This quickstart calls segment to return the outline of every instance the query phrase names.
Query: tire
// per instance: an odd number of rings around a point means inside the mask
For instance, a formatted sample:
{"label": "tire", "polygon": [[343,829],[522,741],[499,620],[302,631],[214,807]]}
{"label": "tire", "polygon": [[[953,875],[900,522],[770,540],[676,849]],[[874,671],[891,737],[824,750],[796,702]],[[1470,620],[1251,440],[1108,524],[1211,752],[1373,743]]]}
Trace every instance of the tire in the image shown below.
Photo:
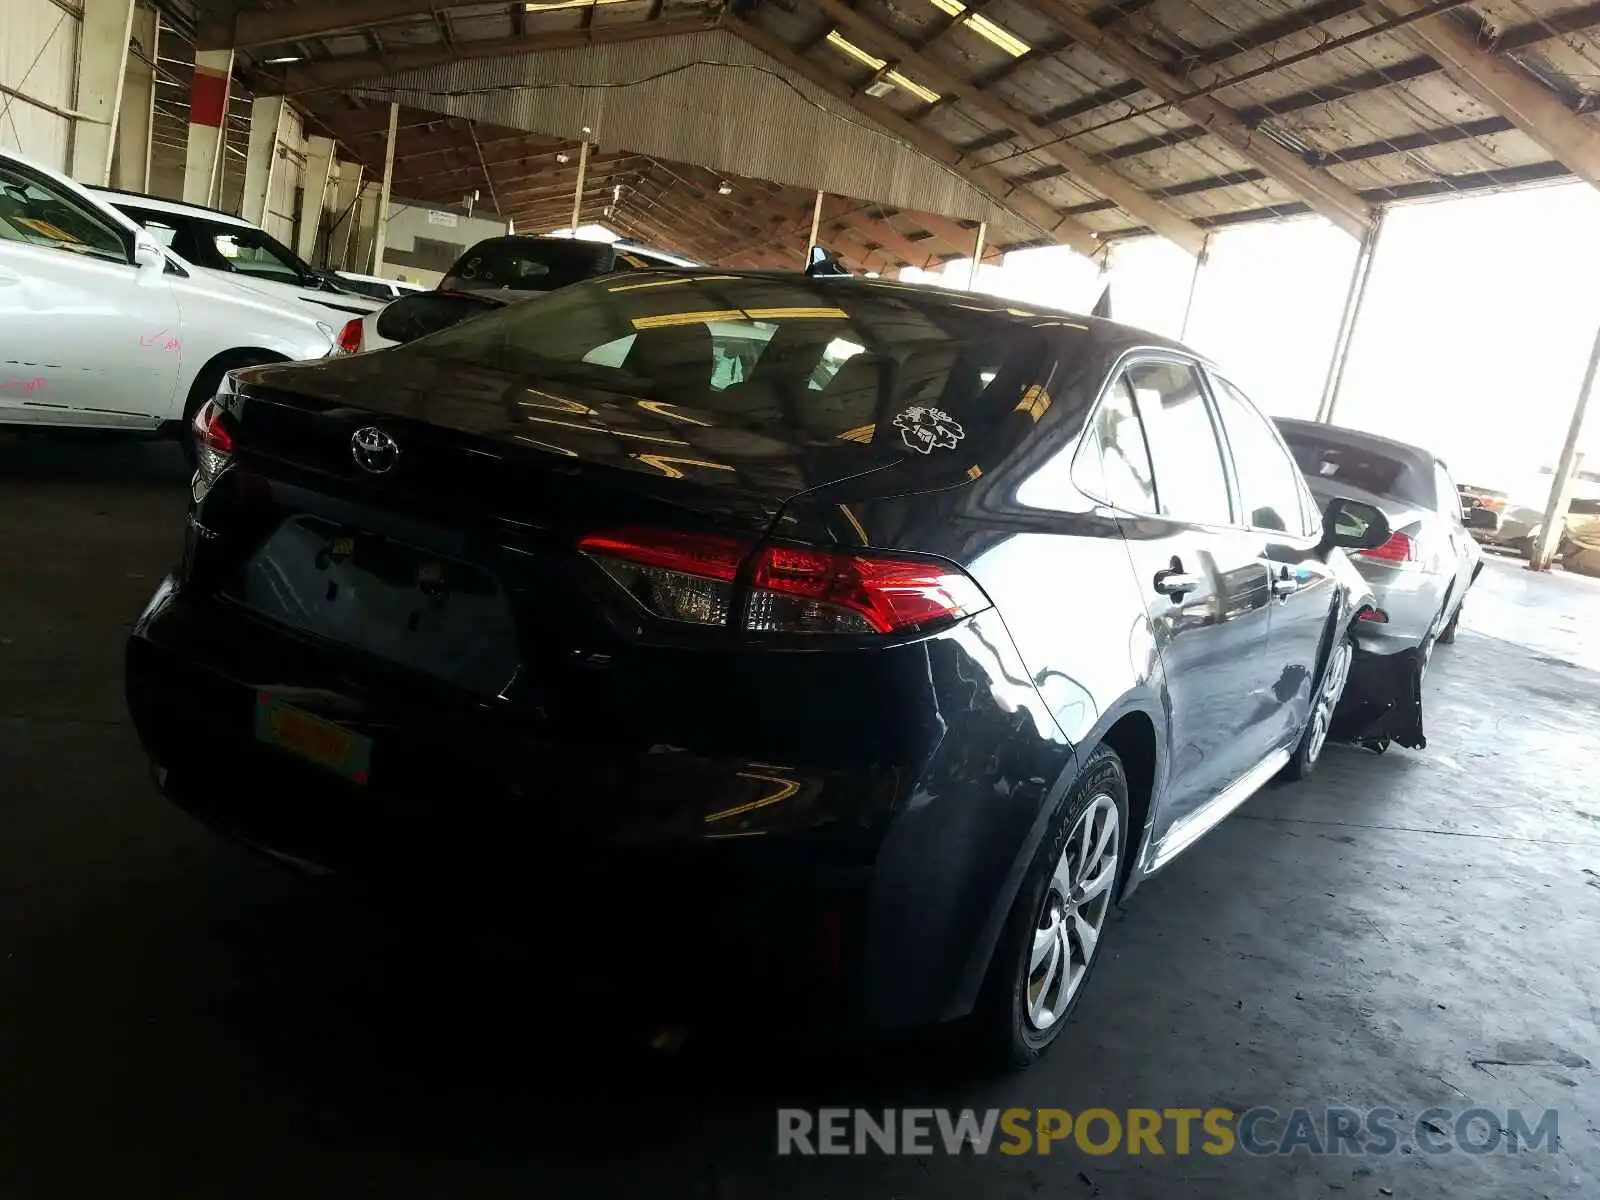
{"label": "tire", "polygon": [[1280,774],[1281,778],[1291,781],[1303,780],[1314,771],[1324,747],[1334,712],[1344,691],[1354,653],[1355,643],[1349,633],[1342,633],[1335,643],[1319,682],[1310,717],[1291,758]]}
{"label": "tire", "polygon": [[[1040,846],[1004,925],[967,1030],[968,1047],[981,1071],[1022,1069],[1038,1060],[1060,1036],[1078,1002],[1104,944],[1128,852],[1128,784],[1122,761],[1112,748],[1102,745],[1091,754],[1061,802],[1049,833]],[[1079,864],[1086,846],[1091,860],[1087,871]],[[1085,930],[1093,930],[1093,940],[1086,943]],[[1094,891],[1082,893],[1085,879]]]}
{"label": "tire", "polygon": [[1454,644],[1464,603],[1464,596],[1462,601],[1458,604],[1450,620],[1441,631],[1437,638],[1438,643],[1448,645]]}

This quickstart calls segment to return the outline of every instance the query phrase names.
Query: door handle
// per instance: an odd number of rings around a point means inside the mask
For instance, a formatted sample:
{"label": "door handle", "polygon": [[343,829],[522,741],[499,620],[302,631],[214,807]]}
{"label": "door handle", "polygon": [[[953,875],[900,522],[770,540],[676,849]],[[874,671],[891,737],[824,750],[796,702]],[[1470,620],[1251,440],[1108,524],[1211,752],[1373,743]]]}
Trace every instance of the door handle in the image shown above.
{"label": "door handle", "polygon": [[1296,593],[1299,589],[1298,581],[1288,576],[1286,568],[1284,573],[1272,581],[1272,591],[1274,596],[1280,600],[1284,600]]}
{"label": "door handle", "polygon": [[1156,573],[1153,582],[1155,590],[1160,594],[1173,599],[1181,599],[1188,593],[1199,589],[1201,581],[1195,576],[1185,573],[1180,559],[1175,556],[1171,559],[1170,567]]}

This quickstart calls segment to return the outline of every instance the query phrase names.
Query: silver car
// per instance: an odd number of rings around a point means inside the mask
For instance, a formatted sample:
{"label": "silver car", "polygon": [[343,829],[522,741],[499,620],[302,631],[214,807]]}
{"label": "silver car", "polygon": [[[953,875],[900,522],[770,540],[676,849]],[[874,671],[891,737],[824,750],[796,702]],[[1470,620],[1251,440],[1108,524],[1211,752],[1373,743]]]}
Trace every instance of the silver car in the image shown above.
{"label": "silver car", "polygon": [[1429,451],[1369,433],[1318,423],[1279,418],[1277,425],[1320,505],[1339,495],[1376,505],[1388,518],[1393,534],[1385,545],[1350,556],[1372,588],[1379,609],[1357,625],[1358,647],[1371,660],[1363,674],[1391,689],[1401,675],[1410,683],[1415,713],[1399,711],[1393,706],[1365,713],[1370,727],[1345,731],[1380,748],[1392,737],[1412,745],[1400,732],[1414,718],[1420,736],[1420,681],[1435,644],[1454,642],[1465,597],[1482,566],[1482,550],[1463,525],[1459,494],[1445,464]]}

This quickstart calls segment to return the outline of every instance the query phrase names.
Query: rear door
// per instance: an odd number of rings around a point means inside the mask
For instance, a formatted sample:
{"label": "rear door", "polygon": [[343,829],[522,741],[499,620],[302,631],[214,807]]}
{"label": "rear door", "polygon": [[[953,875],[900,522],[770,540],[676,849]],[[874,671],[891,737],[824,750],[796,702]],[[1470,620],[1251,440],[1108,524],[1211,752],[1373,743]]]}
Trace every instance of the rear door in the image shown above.
{"label": "rear door", "polygon": [[1269,749],[1295,742],[1309,717],[1316,677],[1337,585],[1324,557],[1316,553],[1322,537],[1316,508],[1298,467],[1275,428],[1235,386],[1212,371],[1210,375],[1220,420],[1228,443],[1242,509],[1240,520],[1260,542],[1262,557],[1270,573],[1272,593],[1269,662],[1273,678],[1260,697],[1264,741]]}
{"label": "rear door", "polygon": [[1179,820],[1203,806],[1265,755],[1258,693],[1272,681],[1264,677],[1270,622],[1270,587],[1259,538],[1235,526],[1226,462],[1197,364],[1179,357],[1151,356],[1128,362],[1107,401],[1137,414],[1153,469],[1155,511],[1126,521],[1124,533],[1159,649],[1170,708],[1171,739],[1167,793],[1152,834],[1159,839]]}

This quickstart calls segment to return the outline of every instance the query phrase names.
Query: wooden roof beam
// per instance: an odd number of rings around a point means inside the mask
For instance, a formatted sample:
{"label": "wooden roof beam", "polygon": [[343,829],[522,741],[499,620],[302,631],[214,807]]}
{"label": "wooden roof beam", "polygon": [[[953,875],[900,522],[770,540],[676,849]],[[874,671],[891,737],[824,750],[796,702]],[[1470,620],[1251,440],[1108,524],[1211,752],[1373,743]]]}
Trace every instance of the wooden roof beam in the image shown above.
{"label": "wooden roof beam", "polygon": [[[904,218],[918,226],[947,247],[947,253],[957,256],[970,256],[975,245],[976,231],[965,227],[954,221],[939,215],[912,210],[904,210]],[[997,244],[985,244],[984,261],[999,261],[1003,253]]]}
{"label": "wooden roof beam", "polygon": [[[1406,25],[1400,35],[1433,58],[1459,87],[1513,123],[1571,171],[1592,184],[1600,187],[1600,128],[1573,112],[1552,92],[1512,62],[1497,56],[1482,46],[1447,13]],[[1385,0],[1368,5],[1385,16],[1405,16],[1423,7],[1414,0]]]}
{"label": "wooden roof beam", "polygon": [[[530,36],[460,42],[457,52],[439,45],[396,50],[380,57],[376,55],[350,56],[290,66],[284,77],[283,92],[291,94],[354,86],[396,73],[458,61],[518,55],[548,50],[703,32],[716,24],[699,16],[610,25],[595,28],[547,32]],[[260,92],[271,91],[271,80],[264,80]]]}
{"label": "wooden roof beam", "polygon": [[824,221],[832,227],[844,226],[869,242],[876,242],[896,266],[901,264],[924,267],[933,257],[928,247],[918,245],[881,219],[875,219],[858,207],[851,207],[829,214],[825,204]]}
{"label": "wooden roof beam", "polygon": [[730,15],[723,18],[724,26],[799,76],[826,90],[927,156],[947,165],[952,171],[992,201],[1037,228],[1054,241],[1069,245],[1087,256],[1096,253],[1101,246],[1097,234],[1073,218],[1066,216],[1035,194],[1016,185],[995,169],[969,162],[952,144],[913,124],[887,105],[857,93],[847,82],[799,54],[777,38],[739,18]]}
{"label": "wooden roof beam", "polygon": [[203,49],[245,49],[304,41],[422,17],[431,17],[453,6],[453,0],[342,0],[337,4],[306,4],[268,10],[248,9],[237,13],[231,25],[212,25],[197,31],[197,47]]}
{"label": "wooden roof beam", "polygon": [[1303,198],[1312,209],[1352,235],[1361,237],[1373,220],[1372,209],[1358,194],[1325,172],[1306,164],[1301,157],[1271,139],[1263,130],[1249,128],[1230,107],[1210,96],[1190,97],[1191,87],[1160,62],[1117,35],[1099,28],[1063,0],[1029,0],[1030,6],[1080,43],[1087,52],[1121,69],[1185,113],[1277,181]]}
{"label": "wooden roof beam", "polygon": [[1192,255],[1201,254],[1208,234],[1185,217],[1114,172],[1094,162],[1090,156],[979,85],[932,60],[898,34],[840,0],[813,0],[824,12],[856,36],[876,44],[902,68],[922,77],[918,81],[952,95],[1012,129],[1021,141],[1034,147],[1038,153],[1064,166],[1082,185],[1114,201],[1118,206]]}

